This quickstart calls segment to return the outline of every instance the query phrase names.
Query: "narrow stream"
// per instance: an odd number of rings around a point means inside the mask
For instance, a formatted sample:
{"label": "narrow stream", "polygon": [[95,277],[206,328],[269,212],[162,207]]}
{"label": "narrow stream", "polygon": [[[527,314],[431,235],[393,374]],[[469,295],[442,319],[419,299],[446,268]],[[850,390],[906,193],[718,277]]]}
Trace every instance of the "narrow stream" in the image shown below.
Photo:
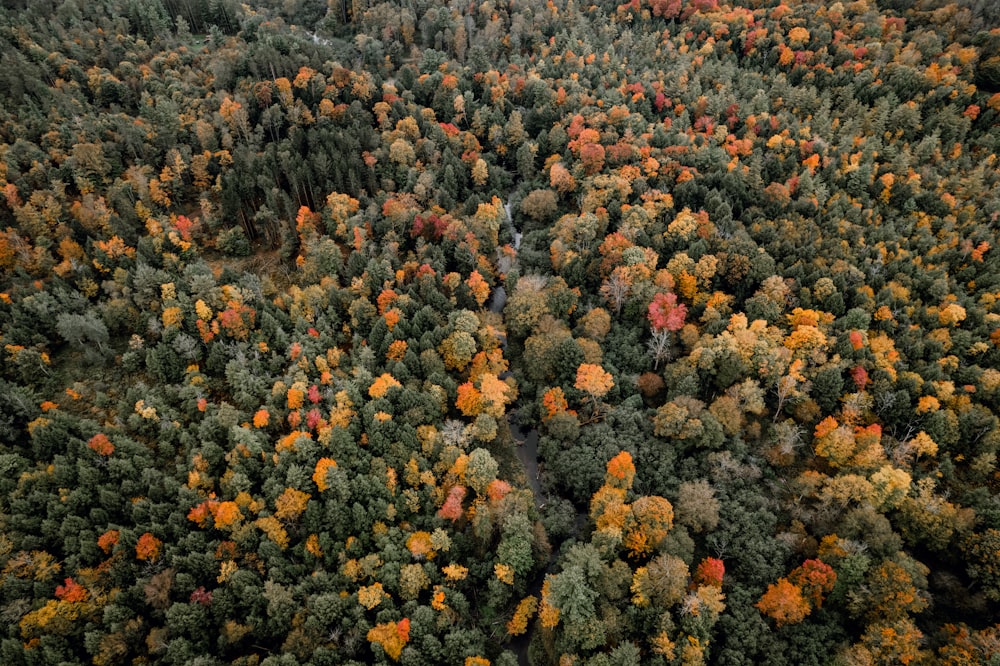
{"label": "narrow stream", "polygon": [[[494,289],[489,302],[489,310],[498,313],[502,312],[507,299],[506,291],[504,285],[498,285]],[[519,250],[522,238],[522,233],[516,229],[513,224],[511,209],[511,204],[509,200],[503,207],[506,214],[506,223],[511,232],[514,241],[513,245],[515,252]]]}
{"label": "narrow stream", "polygon": [[498,285],[493,291],[489,303],[489,310],[498,313],[502,312],[502,311],[507,299],[504,285]]}
{"label": "narrow stream", "polygon": [[512,232],[514,240],[514,247],[515,251],[519,250],[522,238],[522,233],[513,226],[511,210],[511,204],[508,198],[508,202],[504,204],[504,208],[506,215],[508,225]]}
{"label": "narrow stream", "polygon": [[539,476],[538,447],[539,434],[537,430],[532,429],[525,432],[516,424],[512,415],[509,421],[509,428],[516,445],[515,452],[518,459],[524,467],[526,480],[534,495],[536,508],[540,510],[544,507],[547,499],[541,489]]}
{"label": "narrow stream", "polygon": [[[541,489],[539,474],[538,448],[539,434],[536,429],[524,430],[517,424],[517,410],[512,410],[508,415],[508,424],[514,444],[516,456],[524,468],[525,479],[533,494],[536,509],[541,511],[547,500]],[[528,650],[534,630],[533,622],[525,634],[507,639],[502,646],[516,654],[519,666],[529,666]],[[492,312],[501,313],[508,298],[504,285],[498,285],[493,291],[488,307]],[[512,235],[515,252],[520,248],[522,233],[513,225],[510,197],[503,206],[506,215],[506,221]],[[527,589],[527,594],[538,596],[547,570],[551,564],[551,560],[546,569],[538,573]],[[506,337],[501,342],[506,354]],[[509,376],[508,372],[501,376]]]}

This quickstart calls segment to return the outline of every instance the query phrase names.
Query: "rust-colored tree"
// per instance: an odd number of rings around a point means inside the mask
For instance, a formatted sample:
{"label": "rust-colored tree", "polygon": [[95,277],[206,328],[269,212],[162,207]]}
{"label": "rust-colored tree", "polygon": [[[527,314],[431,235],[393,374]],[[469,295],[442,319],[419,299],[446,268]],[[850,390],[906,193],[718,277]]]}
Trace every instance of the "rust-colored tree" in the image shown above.
{"label": "rust-colored tree", "polygon": [[818,559],[809,559],[790,573],[789,580],[800,587],[804,596],[813,608],[821,608],[825,595],[832,591],[837,579],[836,573],[831,566]]}
{"label": "rust-colored tree", "polygon": [[755,606],[765,615],[773,619],[779,627],[788,624],[794,624],[800,622],[810,613],[811,609],[808,602],[802,593],[802,589],[782,576],[775,584],[770,584],[767,590]]}
{"label": "rust-colored tree", "polygon": [[135,550],[137,559],[145,561],[154,561],[159,559],[161,551],[162,541],[150,533],[146,532],[140,536],[136,544]]}
{"label": "rust-colored tree", "polygon": [[721,559],[711,557],[707,557],[697,566],[694,576],[694,580],[696,584],[701,585],[715,586],[721,588],[725,571],[725,565]]}
{"label": "rust-colored tree", "polygon": [[622,451],[611,459],[606,466],[605,484],[613,487],[627,490],[631,488],[636,472],[631,454],[626,451]]}

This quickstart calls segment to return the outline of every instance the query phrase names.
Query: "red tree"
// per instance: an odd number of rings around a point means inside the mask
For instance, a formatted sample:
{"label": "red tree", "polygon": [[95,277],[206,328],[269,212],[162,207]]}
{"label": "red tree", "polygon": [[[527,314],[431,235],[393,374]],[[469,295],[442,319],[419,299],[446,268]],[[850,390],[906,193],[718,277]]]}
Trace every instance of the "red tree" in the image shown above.
{"label": "red tree", "polygon": [[671,292],[656,294],[648,307],[648,318],[655,332],[663,330],[674,332],[679,330],[684,326],[687,310],[685,304],[678,304],[676,295]]}
{"label": "red tree", "polygon": [[725,567],[723,561],[717,558],[707,557],[698,565],[694,577],[695,583],[699,585],[707,585],[721,588],[725,571]]}

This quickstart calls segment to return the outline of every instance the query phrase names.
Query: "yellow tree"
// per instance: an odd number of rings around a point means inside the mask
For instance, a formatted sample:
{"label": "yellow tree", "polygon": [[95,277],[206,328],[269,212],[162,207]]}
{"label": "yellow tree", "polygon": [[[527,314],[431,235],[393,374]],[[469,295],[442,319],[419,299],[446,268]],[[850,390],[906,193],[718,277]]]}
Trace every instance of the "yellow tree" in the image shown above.
{"label": "yellow tree", "polygon": [[613,377],[599,365],[583,363],[578,368],[575,384],[575,388],[588,394],[592,400],[593,412],[593,418],[597,419],[599,405],[598,401],[606,395],[614,385]]}
{"label": "yellow tree", "polygon": [[368,631],[367,638],[371,643],[380,645],[384,652],[394,661],[398,661],[403,648],[409,640],[410,622],[408,618],[404,618],[398,622],[390,622],[379,624]]}
{"label": "yellow tree", "polygon": [[625,545],[633,557],[640,557],[650,554],[664,539],[672,527],[673,521],[673,508],[669,501],[659,496],[643,496],[632,503],[626,523]]}
{"label": "yellow tree", "polygon": [[310,498],[309,494],[298,490],[294,488],[286,488],[276,500],[275,504],[276,508],[275,513],[276,517],[283,520],[294,520],[300,516],[305,510]]}
{"label": "yellow tree", "polygon": [[538,599],[534,596],[527,596],[518,605],[511,620],[507,624],[507,631],[508,635],[515,636],[526,633],[528,622],[538,609]]}
{"label": "yellow tree", "polygon": [[498,418],[503,418],[505,411],[505,407],[512,398],[514,393],[509,384],[499,379],[494,373],[484,373],[480,380],[480,390],[483,403],[483,412]]}

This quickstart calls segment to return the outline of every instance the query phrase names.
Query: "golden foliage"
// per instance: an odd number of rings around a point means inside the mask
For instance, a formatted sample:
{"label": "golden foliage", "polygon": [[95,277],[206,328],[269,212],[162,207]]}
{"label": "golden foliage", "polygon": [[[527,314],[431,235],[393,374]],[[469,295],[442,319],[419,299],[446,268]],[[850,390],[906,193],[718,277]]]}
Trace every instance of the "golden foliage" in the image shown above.
{"label": "golden foliage", "polygon": [[375,398],[380,398],[386,395],[389,390],[394,387],[401,387],[400,383],[388,373],[384,373],[374,380],[368,391],[370,397]]}
{"label": "golden foliage", "polygon": [[576,380],[574,385],[577,389],[585,392],[591,395],[595,400],[604,397],[614,385],[613,377],[601,367],[597,365],[584,363],[580,365],[577,371]]}
{"label": "golden foliage", "polygon": [[214,515],[214,522],[216,527],[225,528],[232,526],[242,520],[243,516],[238,505],[233,501],[226,501],[218,503]]}
{"label": "golden foliage", "polygon": [[541,592],[541,601],[539,607],[539,619],[543,628],[552,629],[558,625],[560,612],[558,608],[550,603],[549,599],[551,594],[551,576],[547,576],[543,584]]}
{"label": "golden foliage", "polygon": [[330,470],[337,467],[337,462],[330,458],[324,457],[317,461],[312,478],[320,492],[322,492],[329,488],[328,479],[328,474]]}
{"label": "golden foliage", "polygon": [[297,387],[293,387],[288,389],[286,396],[288,409],[293,410],[298,409],[302,407],[305,395],[304,391]]}
{"label": "golden foliage", "polygon": [[498,580],[508,585],[513,585],[514,581],[514,569],[509,565],[501,563],[496,563],[494,566],[494,574]]}
{"label": "golden foliage", "polygon": [[456,582],[465,579],[468,574],[468,568],[457,564],[452,563],[442,568],[442,570],[448,580]]}
{"label": "golden foliage", "polygon": [[390,622],[379,624],[368,631],[367,638],[370,643],[380,645],[384,652],[394,661],[398,661],[403,648],[409,640],[409,620],[405,618],[399,622]]}
{"label": "golden foliage", "polygon": [[436,554],[432,543],[431,534],[425,531],[418,531],[413,533],[407,538],[406,545],[414,559],[418,560],[428,559],[432,559]]}
{"label": "golden foliage", "polygon": [[301,438],[307,439],[312,439],[312,435],[307,431],[294,430],[283,437],[276,443],[275,448],[276,452],[291,451],[296,451],[296,442]]}
{"label": "golden foliage", "polygon": [[276,500],[276,507],[275,516],[280,519],[285,520],[295,520],[304,512],[310,499],[310,494],[306,493],[293,488],[286,488]]}
{"label": "golden foliage", "polygon": [[643,496],[632,503],[626,523],[626,530],[624,542],[633,557],[638,557],[649,554],[660,544],[672,527],[673,523],[673,509],[669,501],[664,498],[656,496]]}
{"label": "golden foliage", "polygon": [[507,624],[506,628],[508,635],[513,636],[524,634],[527,629],[527,624],[538,609],[538,599],[534,596],[527,596],[519,602],[511,619]]}
{"label": "golden foliage", "polygon": [[287,547],[289,542],[287,533],[276,516],[265,516],[255,520],[255,525],[263,531],[268,538],[279,546],[283,550]]}

